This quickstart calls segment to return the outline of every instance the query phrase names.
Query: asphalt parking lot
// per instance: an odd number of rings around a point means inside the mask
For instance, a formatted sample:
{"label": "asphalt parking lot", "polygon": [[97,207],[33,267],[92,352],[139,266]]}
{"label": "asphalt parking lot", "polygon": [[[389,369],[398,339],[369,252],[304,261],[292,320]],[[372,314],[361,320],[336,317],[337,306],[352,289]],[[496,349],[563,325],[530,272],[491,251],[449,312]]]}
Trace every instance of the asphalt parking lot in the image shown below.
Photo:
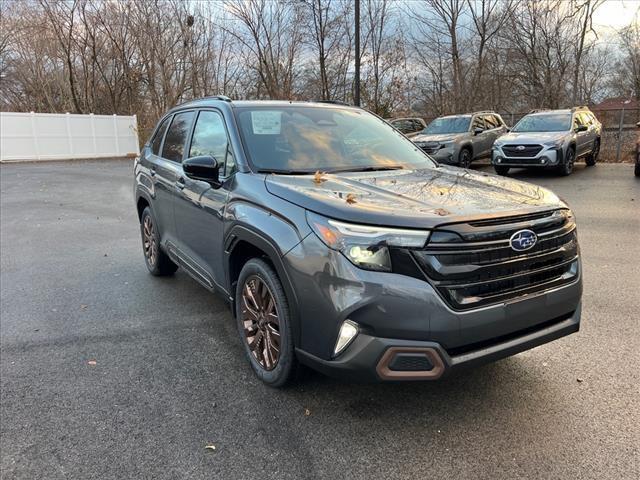
{"label": "asphalt parking lot", "polygon": [[578,220],[585,278],[581,332],[514,357],[435,383],[354,385],[311,374],[297,387],[279,391],[263,386],[253,375],[243,356],[229,311],[221,298],[211,295],[182,272],[164,279],[149,276],[144,266],[132,194],[130,160],[1,165],[1,173],[0,475],[3,479],[74,478],[342,479],[448,478],[465,479],[640,479],[640,181],[633,177],[632,165],[578,166],[571,177],[514,171],[513,176],[552,188],[573,206]]}

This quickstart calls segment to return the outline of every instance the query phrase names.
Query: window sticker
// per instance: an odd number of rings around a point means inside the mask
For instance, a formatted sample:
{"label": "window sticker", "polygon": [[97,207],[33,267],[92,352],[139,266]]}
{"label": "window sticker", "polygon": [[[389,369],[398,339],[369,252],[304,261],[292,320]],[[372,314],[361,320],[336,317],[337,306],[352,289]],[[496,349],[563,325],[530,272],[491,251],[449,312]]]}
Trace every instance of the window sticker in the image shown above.
{"label": "window sticker", "polygon": [[281,131],[281,111],[252,111],[251,114],[253,134],[258,135],[279,135]]}

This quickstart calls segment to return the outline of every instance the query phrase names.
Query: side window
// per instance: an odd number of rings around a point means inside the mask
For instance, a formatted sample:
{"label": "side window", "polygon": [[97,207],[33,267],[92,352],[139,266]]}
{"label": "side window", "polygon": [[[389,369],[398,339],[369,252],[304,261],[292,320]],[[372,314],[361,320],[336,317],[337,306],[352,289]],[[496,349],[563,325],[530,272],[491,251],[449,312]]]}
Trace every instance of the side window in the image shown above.
{"label": "side window", "polygon": [[580,116],[584,125],[591,126],[593,122],[590,114],[586,112],[582,112],[584,113],[580,113]]}
{"label": "side window", "polygon": [[413,126],[414,126],[413,130],[414,132],[421,131],[424,127],[420,121],[418,120],[413,120]]}
{"label": "side window", "polygon": [[582,125],[582,122],[580,118],[579,114],[574,114],[573,117],[573,121],[572,128],[575,129],[581,125]]}
{"label": "side window", "polygon": [[481,115],[479,115],[473,118],[472,131],[475,131],[475,129],[480,129],[484,131],[485,129],[485,125],[483,119]]}
{"label": "side window", "polygon": [[162,157],[166,159],[180,163],[182,161],[186,140],[188,136],[194,115],[193,111],[189,112],[185,112],[174,115],[172,122],[167,132],[162,152]]}
{"label": "side window", "polygon": [[205,155],[209,155],[215,158],[221,166],[220,171],[223,176],[227,176],[234,170],[235,164],[231,147],[229,143],[223,118],[219,113],[212,111],[201,111],[198,116],[192,138],[188,156],[191,157]]}
{"label": "side window", "polygon": [[150,143],[151,145],[151,149],[154,155],[160,155],[160,147],[162,143],[163,138],[169,123],[171,116],[167,116],[162,122],[157,129],[155,134]]}
{"label": "side window", "polygon": [[486,115],[485,118],[484,116],[487,129],[492,129],[497,128],[501,125],[500,124],[496,118],[492,115]]}
{"label": "side window", "polygon": [[194,130],[188,157],[192,157],[205,155],[209,155],[213,157],[222,165],[225,161],[228,140],[225,127],[222,118],[217,112],[209,111],[201,111],[198,116]]}

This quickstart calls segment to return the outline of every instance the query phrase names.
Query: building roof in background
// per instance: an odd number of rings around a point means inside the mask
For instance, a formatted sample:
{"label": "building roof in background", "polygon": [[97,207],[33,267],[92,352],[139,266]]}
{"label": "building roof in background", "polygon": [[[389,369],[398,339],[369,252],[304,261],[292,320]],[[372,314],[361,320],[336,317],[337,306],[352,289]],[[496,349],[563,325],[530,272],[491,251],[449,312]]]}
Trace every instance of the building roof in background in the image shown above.
{"label": "building roof in background", "polygon": [[[623,108],[628,109],[640,109],[640,103],[638,100],[621,97],[613,97],[604,100],[597,104],[591,106],[592,110],[604,111],[611,110],[619,110]],[[625,104],[626,101],[631,101]]]}

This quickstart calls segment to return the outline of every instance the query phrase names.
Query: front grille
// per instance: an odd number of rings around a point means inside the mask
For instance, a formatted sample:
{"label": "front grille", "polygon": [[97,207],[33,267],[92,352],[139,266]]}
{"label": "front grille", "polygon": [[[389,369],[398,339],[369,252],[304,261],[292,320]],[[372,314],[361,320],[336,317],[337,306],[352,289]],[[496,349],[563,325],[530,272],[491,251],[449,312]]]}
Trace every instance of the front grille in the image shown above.
{"label": "front grille", "polygon": [[505,145],[501,148],[506,157],[534,157],[543,149],[542,145]]}
{"label": "front grille", "polygon": [[[429,281],[451,307],[455,309],[467,309],[505,301],[527,294],[538,292],[571,282],[577,275],[579,249],[574,221],[570,213],[564,209],[553,212],[508,218],[496,219],[444,226],[432,234],[432,240],[425,249],[412,252],[414,257]],[[511,248],[509,239],[515,232],[528,228],[536,233],[538,239],[533,249],[519,253]]]}

